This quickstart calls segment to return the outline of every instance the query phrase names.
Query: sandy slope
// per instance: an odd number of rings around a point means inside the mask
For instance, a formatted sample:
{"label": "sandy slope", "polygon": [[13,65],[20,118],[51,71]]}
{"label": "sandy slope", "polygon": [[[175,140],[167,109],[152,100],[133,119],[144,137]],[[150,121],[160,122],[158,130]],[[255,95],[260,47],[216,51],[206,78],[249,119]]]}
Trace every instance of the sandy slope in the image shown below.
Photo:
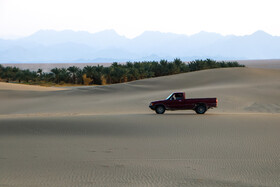
{"label": "sandy slope", "polygon": [[[0,186],[280,186],[280,148],[279,144],[280,120],[280,70],[272,70],[241,68],[202,71],[158,78],[142,80],[129,83],[106,86],[68,88],[64,90],[52,90],[40,91],[14,88],[8,89],[0,84]],[[168,112],[164,115],[157,115],[148,108],[149,101],[165,98],[171,91],[186,91],[189,97],[219,97],[219,108],[209,111],[204,115],[197,115],[191,111]]]}
{"label": "sandy slope", "polygon": [[[185,91],[188,97],[217,97],[219,100],[219,108],[208,112],[228,112],[232,113],[249,112],[259,112],[280,113],[280,91],[279,87],[280,77],[280,70],[270,70],[243,68],[234,68],[232,69],[222,69],[208,70],[143,80],[123,84],[119,84],[107,86],[80,87],[68,88],[68,90],[39,92],[24,90],[19,91],[14,89],[9,90],[0,88],[0,96],[2,105],[0,107],[0,115],[9,114],[51,114],[79,114],[130,113],[147,113],[151,112],[148,106],[150,101],[166,98],[172,91]],[[54,88],[45,88],[49,90]]]}
{"label": "sandy slope", "polygon": [[19,91],[48,91],[63,90],[63,88],[53,87],[45,87],[33,85],[18,84],[14,83],[10,83],[0,82],[0,90],[4,90]]}

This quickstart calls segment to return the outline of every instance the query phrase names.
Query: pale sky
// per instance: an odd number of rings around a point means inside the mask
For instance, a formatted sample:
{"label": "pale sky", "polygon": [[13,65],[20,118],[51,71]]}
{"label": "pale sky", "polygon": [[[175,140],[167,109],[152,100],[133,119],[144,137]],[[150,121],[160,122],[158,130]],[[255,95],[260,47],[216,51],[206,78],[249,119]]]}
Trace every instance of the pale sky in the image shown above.
{"label": "pale sky", "polygon": [[0,38],[12,38],[16,36],[27,36],[39,30],[44,29],[62,30],[69,29],[76,31],[86,31],[93,33],[109,29],[113,29],[121,35],[131,38],[135,37],[146,31],[156,31],[190,35],[202,31],[214,32],[226,35],[232,34],[237,35],[245,35],[250,34],[258,30],[262,30],[271,34],[280,36],[280,0],[0,0]]}

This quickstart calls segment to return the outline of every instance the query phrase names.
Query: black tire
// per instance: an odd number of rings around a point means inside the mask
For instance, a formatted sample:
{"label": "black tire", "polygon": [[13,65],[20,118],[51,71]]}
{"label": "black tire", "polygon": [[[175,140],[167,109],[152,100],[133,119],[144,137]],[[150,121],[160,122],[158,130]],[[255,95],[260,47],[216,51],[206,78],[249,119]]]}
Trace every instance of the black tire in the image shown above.
{"label": "black tire", "polygon": [[198,105],[195,110],[197,114],[204,114],[207,110],[206,106],[204,105]]}
{"label": "black tire", "polygon": [[165,107],[161,105],[159,106],[157,106],[155,110],[157,114],[164,114],[165,110]]}

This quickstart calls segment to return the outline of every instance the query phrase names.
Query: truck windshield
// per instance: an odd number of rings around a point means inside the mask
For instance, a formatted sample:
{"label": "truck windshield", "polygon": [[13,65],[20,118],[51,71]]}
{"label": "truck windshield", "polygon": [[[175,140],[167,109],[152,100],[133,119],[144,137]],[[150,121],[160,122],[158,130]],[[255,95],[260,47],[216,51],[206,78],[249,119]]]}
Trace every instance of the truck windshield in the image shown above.
{"label": "truck windshield", "polygon": [[171,99],[169,98],[172,97],[173,93],[169,95],[166,99],[167,100]]}

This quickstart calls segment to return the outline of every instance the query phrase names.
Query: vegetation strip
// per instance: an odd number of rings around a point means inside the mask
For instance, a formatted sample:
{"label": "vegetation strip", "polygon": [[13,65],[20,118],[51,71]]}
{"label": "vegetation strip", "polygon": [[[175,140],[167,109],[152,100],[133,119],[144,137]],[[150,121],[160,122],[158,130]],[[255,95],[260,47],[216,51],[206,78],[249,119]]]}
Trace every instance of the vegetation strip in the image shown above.
{"label": "vegetation strip", "polygon": [[171,63],[166,60],[156,61],[132,62],[128,62],[124,64],[113,63],[110,67],[96,66],[87,66],[82,69],[78,67],[74,66],[67,68],[55,68],[51,69],[51,72],[44,72],[39,68],[37,72],[28,70],[22,70],[16,67],[3,67],[0,63],[0,77],[1,81],[23,83],[28,84],[49,86],[62,85],[100,85],[120,83],[132,81],[147,78],[157,77],[176,74],[182,73],[216,68],[239,67],[246,67],[236,62],[219,62],[210,59],[202,60],[197,60],[186,63],[182,62],[181,60],[176,58]]}

